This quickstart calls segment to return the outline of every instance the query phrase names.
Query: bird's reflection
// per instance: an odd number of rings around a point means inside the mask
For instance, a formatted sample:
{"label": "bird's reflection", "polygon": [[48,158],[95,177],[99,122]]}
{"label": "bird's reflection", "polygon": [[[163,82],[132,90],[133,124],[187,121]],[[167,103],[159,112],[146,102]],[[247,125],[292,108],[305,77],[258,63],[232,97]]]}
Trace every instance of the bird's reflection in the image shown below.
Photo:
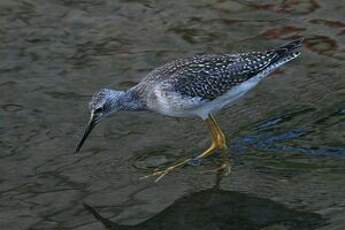
{"label": "bird's reflection", "polygon": [[214,188],[194,193],[179,199],[166,209],[147,220],[135,226],[130,226],[120,225],[109,220],[103,217],[92,207],[85,204],[85,208],[92,213],[97,220],[104,224],[106,229],[121,230],[137,229],[140,230],[177,230],[236,230],[277,229],[290,229],[309,230],[314,229],[325,224],[325,220],[321,216],[317,214],[294,210],[288,208],[283,205],[270,200],[234,191],[226,191],[219,189],[219,179]]}

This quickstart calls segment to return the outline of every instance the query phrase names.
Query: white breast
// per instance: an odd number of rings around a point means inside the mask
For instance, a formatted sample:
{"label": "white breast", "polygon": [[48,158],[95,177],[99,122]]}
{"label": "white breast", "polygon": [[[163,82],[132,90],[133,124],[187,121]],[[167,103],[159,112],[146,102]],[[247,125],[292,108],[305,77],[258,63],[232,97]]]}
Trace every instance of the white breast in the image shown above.
{"label": "white breast", "polygon": [[203,98],[197,97],[193,97],[183,96],[179,93],[168,90],[168,91],[164,90],[164,87],[158,85],[153,91],[154,99],[149,106],[150,109],[156,112],[166,115],[176,117],[183,117],[198,116],[194,112],[195,109],[203,106],[206,102],[201,99]]}

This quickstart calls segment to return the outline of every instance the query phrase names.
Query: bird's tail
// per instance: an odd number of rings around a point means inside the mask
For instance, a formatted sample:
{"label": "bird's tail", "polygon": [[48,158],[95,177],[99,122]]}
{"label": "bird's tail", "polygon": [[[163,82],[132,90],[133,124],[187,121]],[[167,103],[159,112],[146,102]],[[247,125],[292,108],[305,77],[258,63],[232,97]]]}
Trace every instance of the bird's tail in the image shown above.
{"label": "bird's tail", "polygon": [[276,67],[278,67],[296,58],[300,55],[302,46],[303,46],[303,39],[304,41],[303,37],[302,39],[295,40],[285,44],[277,48],[272,49],[267,52],[269,53],[273,53],[274,55],[273,59],[272,59],[270,67],[273,65]]}
{"label": "bird's tail", "polygon": [[302,38],[300,39],[294,40],[279,47],[274,49],[274,52],[279,56],[282,58],[292,56],[297,56],[299,55],[301,51],[300,51],[303,44],[304,39]]}

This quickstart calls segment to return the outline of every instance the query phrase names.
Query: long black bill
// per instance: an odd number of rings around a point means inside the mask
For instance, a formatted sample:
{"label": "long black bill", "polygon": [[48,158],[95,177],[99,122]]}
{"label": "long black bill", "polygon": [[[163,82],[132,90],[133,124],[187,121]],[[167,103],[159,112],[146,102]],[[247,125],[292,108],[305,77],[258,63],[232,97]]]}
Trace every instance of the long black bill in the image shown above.
{"label": "long black bill", "polygon": [[82,138],[77,146],[77,147],[75,151],[76,153],[79,152],[85,141],[93,129],[96,125],[97,124],[95,119],[93,115],[92,114],[85,130]]}

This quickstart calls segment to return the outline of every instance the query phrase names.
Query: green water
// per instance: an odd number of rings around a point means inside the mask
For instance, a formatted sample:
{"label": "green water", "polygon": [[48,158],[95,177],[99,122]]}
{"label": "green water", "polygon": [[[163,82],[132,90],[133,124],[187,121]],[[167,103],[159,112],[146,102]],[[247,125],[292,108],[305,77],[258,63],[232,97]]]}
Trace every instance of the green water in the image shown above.
{"label": "green water", "polygon": [[[109,226],[120,229],[260,229],[266,230],[297,229],[345,230],[345,45],[345,2],[332,0],[239,1],[205,0],[178,1],[52,0],[1,0],[0,8],[0,229],[59,229],[96,230],[105,228],[82,204],[86,203],[95,208],[100,215],[109,219]],[[135,84],[152,69],[174,59],[199,54],[258,50],[277,46],[301,36],[305,37],[305,47],[302,55],[273,74],[230,108],[219,113],[216,117],[227,136],[234,164],[232,174],[221,181],[219,190],[214,189],[216,175],[204,171],[215,167],[216,158],[207,160],[197,167],[190,166],[168,176],[156,184],[151,180],[138,180],[158,166],[167,165],[187,156],[199,153],[210,144],[206,126],[198,119],[176,119],[145,112],[117,114],[105,121],[91,134],[80,154],[72,154],[88,118],[87,102],[97,89],[105,87],[125,89]]]}

